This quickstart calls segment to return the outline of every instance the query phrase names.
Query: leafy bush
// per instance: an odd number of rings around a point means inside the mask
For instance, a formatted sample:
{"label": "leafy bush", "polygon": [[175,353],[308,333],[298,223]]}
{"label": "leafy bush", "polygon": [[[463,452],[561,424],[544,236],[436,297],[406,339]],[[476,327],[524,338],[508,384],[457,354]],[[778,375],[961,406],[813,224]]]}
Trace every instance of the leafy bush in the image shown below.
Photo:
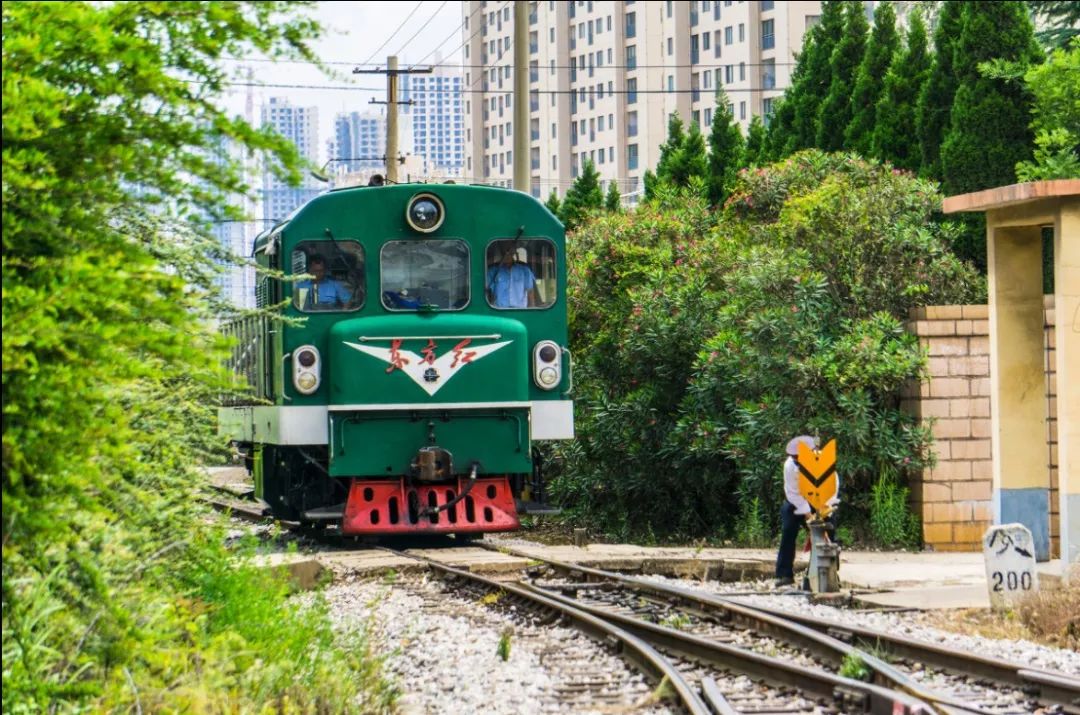
{"label": "leafy bush", "polygon": [[225,346],[212,327],[221,314],[215,277],[222,255],[200,218],[237,217],[227,198],[244,190],[240,165],[209,160],[229,141],[277,165],[283,176],[299,177],[300,159],[288,142],[224,114],[213,102],[227,78],[220,59],[258,49],[270,56],[313,59],[306,43],[318,29],[297,13],[303,6],[276,2],[185,5],[138,2],[97,4],[24,2],[3,4],[3,664],[3,712],[258,712],[343,712],[383,709],[393,698],[362,642],[347,638],[340,648],[323,609],[291,606],[283,579],[259,571],[226,549],[198,503],[199,462],[217,455],[213,404],[232,385],[219,369]]}
{"label": "leafy bush", "polygon": [[983,290],[978,276],[946,250],[948,231],[927,221],[939,198],[929,183],[858,158],[810,151],[770,167],[742,174],[723,215],[710,214],[694,188],[622,216],[607,216],[585,225],[570,243],[571,338],[576,358],[577,441],[563,449],[564,468],[552,487],[574,518],[587,519],[619,537],[735,536],[745,541],[761,539],[756,522],[765,514],[769,531],[777,529],[784,443],[794,434],[813,433],[838,440],[844,503],[864,522],[871,507],[871,486],[883,469],[905,476],[927,463],[929,433],[898,408],[901,385],[920,376],[924,360],[915,337],[904,332],[901,322],[914,305],[971,301]]}

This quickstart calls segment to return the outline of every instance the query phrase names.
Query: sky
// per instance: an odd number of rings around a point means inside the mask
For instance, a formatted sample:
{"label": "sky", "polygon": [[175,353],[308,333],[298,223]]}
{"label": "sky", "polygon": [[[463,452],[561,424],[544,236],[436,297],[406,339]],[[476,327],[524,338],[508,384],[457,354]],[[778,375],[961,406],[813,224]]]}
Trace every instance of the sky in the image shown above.
{"label": "sky", "polygon": [[[258,123],[260,105],[272,96],[283,96],[296,106],[318,106],[320,123],[318,144],[320,156],[324,159],[326,141],[332,136],[333,119],[337,112],[379,110],[379,106],[368,106],[369,99],[385,100],[386,75],[353,75],[353,66],[368,61],[385,65],[387,55],[398,54],[400,67],[425,58],[433,49],[437,52],[424,60],[425,65],[437,62],[461,63],[461,0],[403,0],[398,2],[352,1],[318,2],[313,15],[324,27],[323,37],[311,45],[322,61],[345,63],[332,66],[339,76],[329,78],[314,66],[296,63],[230,62],[230,66],[243,73],[245,66],[253,69],[255,82],[260,84],[338,86],[352,85],[379,89],[375,91],[336,90],[283,87],[258,87],[254,89],[254,115]],[[224,102],[230,111],[244,113],[247,87],[234,87]]]}

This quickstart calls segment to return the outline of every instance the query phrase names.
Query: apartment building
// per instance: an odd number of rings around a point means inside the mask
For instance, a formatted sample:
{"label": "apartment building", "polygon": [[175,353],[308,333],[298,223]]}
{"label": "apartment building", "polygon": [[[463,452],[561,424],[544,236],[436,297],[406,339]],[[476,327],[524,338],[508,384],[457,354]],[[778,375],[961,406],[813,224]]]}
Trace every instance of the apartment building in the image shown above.
{"label": "apartment building", "polygon": [[[819,20],[821,3],[816,0],[773,1],[697,0],[543,0],[529,3],[530,156],[532,194],[545,198],[553,188],[563,196],[588,158],[596,165],[605,187],[612,181],[632,202],[642,187],[644,172],[656,165],[672,112],[707,129],[714,115],[717,89],[724,89],[732,112],[745,131],[753,115],[767,116],[787,86],[804,32]],[[462,3],[465,64],[465,175],[477,181],[509,186],[513,175],[512,74],[513,13],[510,1],[466,0]]]}
{"label": "apartment building", "polygon": [[411,118],[412,136],[412,152],[444,175],[460,175],[464,162],[464,131],[462,91],[462,72],[458,66],[436,66],[431,74],[407,74],[401,76],[401,99],[412,103],[403,105],[403,114]]}
{"label": "apartment building", "polygon": [[[272,97],[261,108],[262,126],[270,125],[280,134],[293,142],[301,155],[315,164],[319,164],[317,153],[319,127],[317,107],[294,107],[286,98]],[[263,217],[266,221],[280,220],[318,194],[322,189],[314,179],[306,176],[304,184],[299,187],[293,187],[278,179],[268,168],[264,167],[262,179],[263,188],[262,195]]]}

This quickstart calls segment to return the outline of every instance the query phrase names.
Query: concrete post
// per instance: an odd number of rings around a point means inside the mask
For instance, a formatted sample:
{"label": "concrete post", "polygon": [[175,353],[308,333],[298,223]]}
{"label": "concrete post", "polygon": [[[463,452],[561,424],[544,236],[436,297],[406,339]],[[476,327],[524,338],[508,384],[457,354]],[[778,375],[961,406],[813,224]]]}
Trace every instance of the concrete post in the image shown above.
{"label": "concrete post", "polygon": [[998,226],[1008,218],[1003,211],[987,211],[988,280],[991,357],[990,369],[991,391],[994,523],[1021,523],[1031,530],[1038,561],[1049,561],[1049,476],[1046,447],[1046,399],[1045,395],[1041,231],[1038,226]]}
{"label": "concrete post", "polygon": [[1055,273],[1055,341],[1057,378],[1058,472],[1060,541],[1064,574],[1068,575],[1069,565],[1080,562],[1080,386],[1076,379],[1080,365],[1080,201],[1075,199],[1062,201],[1056,217],[1054,239]]}

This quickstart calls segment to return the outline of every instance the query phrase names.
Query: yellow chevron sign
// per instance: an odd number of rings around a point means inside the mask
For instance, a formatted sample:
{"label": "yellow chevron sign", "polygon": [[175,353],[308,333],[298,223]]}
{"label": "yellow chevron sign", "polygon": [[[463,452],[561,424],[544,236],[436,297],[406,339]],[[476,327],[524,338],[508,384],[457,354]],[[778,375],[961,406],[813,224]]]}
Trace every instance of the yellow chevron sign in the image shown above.
{"label": "yellow chevron sign", "polygon": [[801,493],[815,511],[821,515],[825,515],[832,509],[826,503],[837,494],[836,459],[836,440],[832,439],[821,449],[816,451],[801,441],[798,446],[797,464],[800,472],[799,487]]}

